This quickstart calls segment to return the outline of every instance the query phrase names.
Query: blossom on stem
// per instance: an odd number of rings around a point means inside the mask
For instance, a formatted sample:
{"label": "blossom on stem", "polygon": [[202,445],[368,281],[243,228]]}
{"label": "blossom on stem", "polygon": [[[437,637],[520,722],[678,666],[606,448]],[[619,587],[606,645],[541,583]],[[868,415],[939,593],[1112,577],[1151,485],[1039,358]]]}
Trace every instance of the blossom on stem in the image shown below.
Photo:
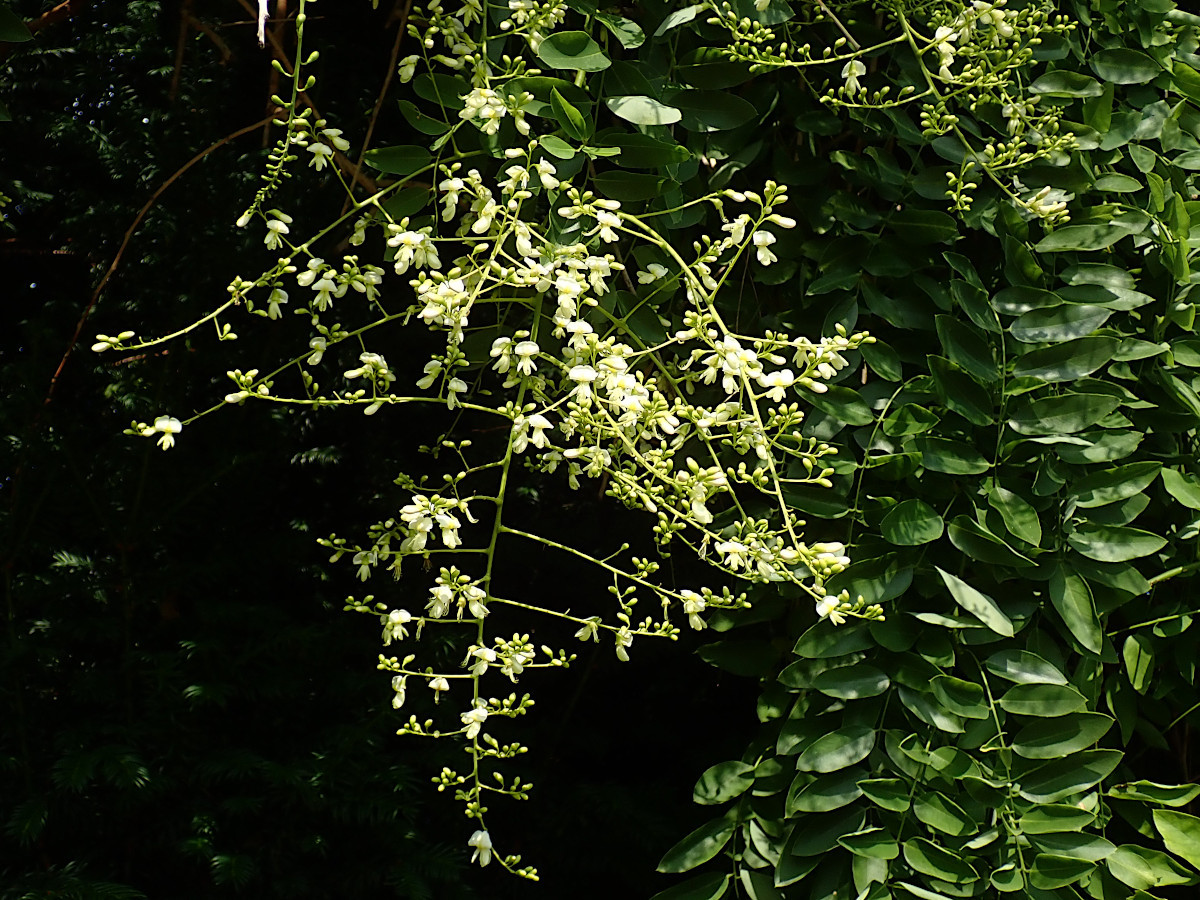
{"label": "blossom on stem", "polygon": [[471,836],[468,841],[468,846],[475,849],[470,862],[474,863],[478,859],[481,867],[488,865],[491,862],[493,846],[489,834],[486,830],[477,830]]}
{"label": "blossom on stem", "polygon": [[413,620],[408,610],[396,609],[380,617],[383,628],[382,637],[384,646],[389,646],[393,640],[403,640],[407,635],[406,625]]}
{"label": "blossom on stem", "polygon": [[481,729],[482,724],[487,720],[489,713],[484,699],[476,699],[474,708],[461,714],[460,718],[465,727],[465,734],[468,739],[473,739],[477,737]]}

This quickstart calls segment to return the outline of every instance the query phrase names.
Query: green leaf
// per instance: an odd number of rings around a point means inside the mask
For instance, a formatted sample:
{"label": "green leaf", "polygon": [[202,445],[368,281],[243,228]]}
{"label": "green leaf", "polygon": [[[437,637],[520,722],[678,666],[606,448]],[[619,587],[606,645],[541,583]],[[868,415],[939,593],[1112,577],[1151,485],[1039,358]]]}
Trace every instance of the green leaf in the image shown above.
{"label": "green leaf", "polygon": [[1172,70],[1174,86],[1177,90],[1194,101],[1200,104],[1200,72],[1178,59],[1172,59]]}
{"label": "green leaf", "polygon": [[708,8],[702,3],[674,11],[664,19],[654,33],[655,38],[660,37],[668,31],[672,29],[695,19],[698,14]]}
{"label": "green leaf", "polygon": [[917,819],[929,827],[946,834],[957,837],[976,833],[978,829],[976,822],[957,804],[942,794],[935,792],[927,792],[917,797],[913,805],[913,811]]}
{"label": "green leaf", "polygon": [[867,726],[852,725],[824,735],[808,746],[797,758],[796,767],[798,771],[825,773],[838,771],[863,760],[873,749],[876,737],[875,729]]}
{"label": "green leaf", "polygon": [[1116,750],[1088,750],[1051,762],[1036,769],[1021,778],[1019,794],[1034,803],[1053,803],[1091,788],[1108,776],[1124,758],[1124,753]]}
{"label": "green leaf", "polygon": [[1118,174],[1106,174],[1097,178],[1093,185],[1097,190],[1116,193],[1133,193],[1142,189],[1146,186],[1137,179],[1130,176]]}
{"label": "green leaf", "polygon": [[989,505],[999,513],[1008,531],[1016,537],[1035,546],[1041,543],[1042,533],[1040,521],[1037,511],[1026,501],[1018,495],[996,484],[991,484],[986,492]]}
{"label": "green leaf", "polygon": [[1079,643],[1090,652],[1099,655],[1103,647],[1104,633],[1095,608],[1091,590],[1087,582],[1077,574],[1057,565],[1052,574],[1049,585],[1051,601],[1071,633]]}
{"label": "green leaf", "polygon": [[1130,683],[1138,693],[1145,694],[1151,684],[1154,668],[1154,648],[1152,639],[1143,633],[1128,636],[1122,647],[1122,656]]}
{"label": "green leaf", "polygon": [[1014,367],[1013,375],[1033,377],[1051,383],[1077,380],[1091,374],[1112,360],[1121,345],[1119,339],[1103,336],[1089,336],[1063,342],[1047,348],[1026,353],[1019,358]]}
{"label": "green leaf", "polygon": [[639,25],[633,21],[622,16],[607,12],[597,12],[596,17],[618,40],[625,49],[634,49],[642,45],[645,40],[645,34]]}
{"label": "green leaf", "polygon": [[724,803],[739,796],[754,783],[754,767],[746,763],[734,760],[716,764],[705,771],[695,785],[693,795],[693,802],[703,805],[712,805]]}
{"label": "green leaf", "polygon": [[466,107],[462,97],[470,92],[471,86],[462,76],[439,73],[422,73],[413,80],[413,89],[419,97],[437,105],[442,110],[461,110]]}
{"label": "green leaf", "polygon": [[617,161],[624,167],[639,168],[654,168],[679,164],[691,158],[691,153],[681,145],[640,134],[609,134],[597,142],[602,145],[620,148],[620,154]]}
{"label": "green leaf", "polygon": [[1119,48],[1099,51],[1089,60],[1091,67],[1102,80],[1119,84],[1141,84],[1152,80],[1164,70],[1152,57],[1132,49]]}
{"label": "green leaf", "polygon": [[894,812],[902,812],[909,809],[911,801],[911,792],[909,786],[900,779],[890,778],[879,778],[859,781],[858,785],[865,796],[882,808]]}
{"label": "green leaf", "polygon": [[433,157],[425,147],[410,145],[402,145],[375,149],[367,152],[364,156],[365,161],[374,168],[382,172],[396,175],[402,178],[408,178],[430,165]]}
{"label": "green leaf", "polygon": [[1041,94],[1050,97],[1097,97],[1103,93],[1103,87],[1097,80],[1081,73],[1065,70],[1060,70],[1043,75],[1031,84],[1028,89],[1031,94]]}
{"label": "green leaf", "polygon": [[997,312],[1007,315],[1018,316],[1035,309],[1044,309],[1063,306],[1064,301],[1058,294],[1043,289],[1023,285],[1010,287],[1000,291],[990,299],[991,305]]}
{"label": "green leaf", "polygon": [[1012,637],[1014,633],[1012,622],[1000,609],[993,599],[972,587],[957,577],[937,568],[938,573],[958,604],[973,615],[994,632],[1005,637]]}
{"label": "green leaf", "polygon": [[886,830],[877,827],[838,837],[838,844],[857,856],[873,859],[883,859],[888,860],[896,858],[899,854],[899,846],[895,838]]}
{"label": "green leaf", "polygon": [[940,515],[923,501],[915,499],[909,499],[901,502],[891,509],[882,521],[880,527],[884,538],[890,543],[903,546],[915,546],[931,542],[941,537],[945,526]]}
{"label": "green leaf", "polygon": [[[1093,813],[1073,805],[1061,804],[1044,804],[1033,808],[1022,815],[1018,822],[1020,830],[1027,834],[1071,833],[1080,831],[1094,822],[1095,817]],[[1036,723],[1040,725],[1051,723]]]}
{"label": "green leaf", "polygon": [[715,873],[708,873],[691,878],[685,882],[655,894],[651,900],[718,900],[725,895],[731,876],[727,874]]}
{"label": "green leaf", "polygon": [[1172,807],[1186,806],[1200,794],[1200,785],[1191,784],[1183,785],[1167,785],[1143,780],[1115,786],[1107,793],[1110,798],[1149,802]]}
{"label": "green leaf", "polygon": [[1046,717],[1059,717],[1086,708],[1087,699],[1073,687],[1068,685],[1038,684],[1017,684],[1006,692],[998,701],[1001,708],[1010,713],[1029,716]]}
{"label": "green leaf", "polygon": [[1095,863],[1085,860],[1045,853],[1039,853],[1034,857],[1029,879],[1033,887],[1043,890],[1054,890],[1078,882],[1095,869]]}
{"label": "green leaf", "polygon": [[586,141],[592,134],[592,122],[584,116],[579,109],[567,100],[557,88],[552,88],[550,94],[550,104],[556,120],[566,133],[575,140]]}
{"label": "green leaf", "polygon": [[682,112],[676,108],[662,103],[648,96],[632,95],[606,98],[605,103],[614,114],[636,125],[668,125],[678,122],[682,119]]}
{"label": "green leaf", "polygon": [[1013,739],[1012,750],[1021,756],[1030,759],[1056,759],[1086,749],[1094,744],[1107,733],[1114,721],[1111,717],[1099,713],[1077,712],[1046,720],[1034,722],[1021,729]]}
{"label": "green leaf", "polygon": [[990,709],[987,703],[984,689],[978,685],[953,676],[943,674],[933,678],[930,683],[930,687],[940,703],[952,712],[965,718],[984,719],[990,715]]}
{"label": "green leaf", "polygon": [[1055,666],[1036,654],[1022,650],[1005,650],[994,654],[987,659],[985,665],[990,672],[1007,680],[1020,684],[1039,684],[1068,685],[1067,679]]}
{"label": "green leaf", "polygon": [[1070,340],[1088,335],[1103,326],[1113,311],[1099,306],[1084,304],[1067,304],[1059,307],[1031,310],[1021,315],[1010,327],[1010,333],[1015,339],[1024,343],[1055,343]]}
{"label": "green leaf", "polygon": [[1035,251],[1043,253],[1074,251],[1091,251],[1109,248],[1132,233],[1126,228],[1113,223],[1099,224],[1067,225],[1057,229],[1043,238],[1035,247]]}
{"label": "green leaf", "polygon": [[816,408],[840,421],[850,425],[859,426],[870,425],[874,420],[874,416],[869,406],[855,390],[837,385],[830,385],[824,393],[808,393],[808,400]]}
{"label": "green leaf", "polygon": [[993,420],[993,403],[987,391],[975,380],[948,360],[935,356],[931,356],[927,359],[939,393],[948,409],[957,413],[976,425],[989,425]]}
{"label": "green leaf", "polygon": [[688,871],[714,858],[729,841],[736,827],[735,810],[731,810],[725,815],[706,823],[689,834],[667,852],[657,866],[658,871],[666,873],[678,873]]}
{"label": "green leaf", "polygon": [[1145,489],[1159,474],[1162,467],[1159,461],[1143,461],[1124,465],[1090,475],[1074,484],[1070,498],[1078,507],[1085,508],[1097,507],[1129,498]]}
{"label": "green leaf", "polygon": [[1153,821],[1168,850],[1186,861],[1196,868],[1200,870],[1200,818],[1178,812],[1158,809],[1153,811]]}
{"label": "green leaf", "polygon": [[898,239],[906,243],[920,244],[949,243],[957,239],[959,235],[959,226],[953,217],[941,211],[906,208],[893,213],[889,221]]}
{"label": "green leaf", "polygon": [[793,651],[796,655],[810,659],[830,659],[874,648],[876,645],[865,625],[834,626],[824,621],[819,621],[808,629],[798,640]]}
{"label": "green leaf", "polygon": [[918,690],[912,690],[901,684],[897,693],[904,706],[923,722],[945,732],[959,735],[965,731],[965,725],[962,717],[942,706],[935,696]]}
{"label": "green leaf", "polygon": [[1145,890],[1156,887],[1193,883],[1196,877],[1162,852],[1134,845],[1121,845],[1105,861],[1109,871],[1117,880],[1137,890]]}
{"label": "green leaf", "polygon": [[538,47],[537,54],[542,61],[552,68],[591,72],[604,70],[611,65],[611,61],[588,33],[580,31],[562,31],[552,33],[544,39]]}
{"label": "green leaf", "polygon": [[825,670],[812,679],[812,687],[822,693],[838,699],[851,700],[877,696],[883,693],[890,685],[890,680],[884,672],[868,664],[863,663],[854,665],[837,667]]}
{"label": "green leaf", "polygon": [[624,202],[629,202],[652,199],[661,196],[665,191],[677,186],[677,183],[668,178],[653,174],[632,172],[621,170],[612,170],[597,174],[593,180],[596,187],[604,197]]}
{"label": "green leaf", "polygon": [[724,91],[684,90],[671,93],[664,100],[682,113],[681,125],[689,130],[706,132],[726,130],[738,128],[756,118],[758,114],[753,104],[735,94]]}
{"label": "green leaf", "polygon": [[935,317],[935,325],[943,350],[950,360],[985,384],[993,382],[998,377],[998,369],[990,346],[985,338],[969,326],[951,316],[941,315]]}
{"label": "green leaf", "polygon": [[432,136],[440,135],[449,130],[450,126],[445,122],[426,115],[413,103],[407,100],[399,100],[399,106],[402,114],[411,126],[421,133]]}
{"label": "green leaf", "polygon": [[791,816],[798,812],[807,813],[817,813],[828,812],[840,809],[857,799],[863,793],[855,781],[863,774],[862,769],[852,769],[818,776],[814,781],[808,774],[801,773],[797,776],[789,792],[785,808],[786,815]]}
{"label": "green leaf", "polygon": [[17,43],[28,41],[32,39],[32,35],[24,20],[14,12],[6,7],[0,6],[0,42]]}
{"label": "green leaf", "polygon": [[920,436],[915,439],[914,443],[921,455],[921,461],[925,468],[932,471],[955,475],[965,475],[980,474],[992,467],[984,457],[973,448],[962,442],[938,437]]}
{"label": "green leaf", "polygon": [[903,846],[904,858],[910,867],[922,874],[954,884],[962,884],[979,879],[978,872],[962,857],[923,838],[914,838],[905,842]]}
{"label": "green leaf", "polygon": [[1160,473],[1164,486],[1168,492],[1177,502],[1190,509],[1200,509],[1200,480],[1189,473],[1185,473],[1173,468],[1163,468]]}
{"label": "green leaf", "polygon": [[1068,393],[1063,395],[1034,400],[1020,407],[1009,420],[1008,424],[1015,431],[1023,435],[1062,434],[1072,434],[1092,427],[1117,409],[1121,402],[1118,398],[1102,394]]}
{"label": "green leaf", "polygon": [[1067,536],[1068,543],[1083,556],[1102,562],[1122,562],[1144,557],[1155,553],[1166,545],[1166,540],[1150,532],[1128,527],[1082,524]]}
{"label": "green leaf", "polygon": [[948,525],[947,532],[949,539],[955,547],[975,560],[996,565],[1006,565],[1016,567],[1026,567],[1036,565],[1033,561],[1013,548],[973,519],[965,515],[961,515],[952,520]]}

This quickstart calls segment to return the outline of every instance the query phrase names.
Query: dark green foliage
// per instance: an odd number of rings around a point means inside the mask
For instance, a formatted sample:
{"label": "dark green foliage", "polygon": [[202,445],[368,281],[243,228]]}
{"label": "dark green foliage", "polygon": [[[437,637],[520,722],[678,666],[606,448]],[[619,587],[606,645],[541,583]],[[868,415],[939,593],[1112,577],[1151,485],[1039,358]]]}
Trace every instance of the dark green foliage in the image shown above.
{"label": "dark green foliage", "polygon": [[[1069,191],[1071,222],[1053,229],[1025,214],[978,171],[973,204],[955,220],[945,216],[946,152],[922,138],[905,111],[842,110],[836,128],[807,93],[788,89],[789,73],[764,73],[734,90],[773,111],[764,122],[775,138],[770,170],[799,194],[788,281],[772,291],[755,270],[757,306],[740,314],[845,324],[880,338],[845,374],[841,390],[816,398],[805,431],[840,447],[834,488],[827,496],[797,497],[814,533],[845,539],[854,564],[829,585],[887,605],[886,623],[812,626],[803,605],[767,625],[746,622],[745,631],[796,644],[778,676],[763,678],[762,732],[741,758],[710,769],[697,786],[697,801],[734,803],[663,857],[662,871],[682,871],[713,855],[714,834],[741,869],[741,887],[750,898],[919,897],[1147,898],[1192,896],[1197,881],[1195,788],[1130,789],[1130,782],[1188,783],[1198,774],[1188,750],[1200,703],[1195,676],[1197,453],[1200,420],[1192,269],[1200,115],[1196,76],[1200,19],[1171,4],[1059,3],[1080,27],[1029,69],[1042,103],[1062,104],[1079,146],[1070,156],[1014,172],[1025,185]],[[1002,140],[1004,122],[983,106],[954,110],[971,140]],[[731,181],[763,170],[762,155]]]}

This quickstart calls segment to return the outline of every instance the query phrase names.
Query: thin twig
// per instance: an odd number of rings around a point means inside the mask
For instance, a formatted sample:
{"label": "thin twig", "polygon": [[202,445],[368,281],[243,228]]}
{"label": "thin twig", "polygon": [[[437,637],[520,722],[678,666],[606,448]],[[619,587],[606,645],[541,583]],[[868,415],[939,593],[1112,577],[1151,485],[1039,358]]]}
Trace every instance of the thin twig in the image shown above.
{"label": "thin twig", "polygon": [[[335,150],[332,158],[341,170],[372,193],[376,193],[378,189],[376,182],[368,176],[356,171],[353,162],[340,151]],[[278,39],[273,32],[267,32],[266,38],[274,56],[284,68],[287,75],[292,76],[294,72],[291,60]],[[315,120],[323,118],[315,105],[305,92],[300,91],[297,96],[305,106],[313,111]],[[252,15],[257,12],[248,0],[238,0],[238,3]]]}
{"label": "thin twig", "polygon": [[114,258],[93,293],[79,320],[65,352],[51,380],[44,404],[48,405],[51,401],[59,378],[102,292],[119,265],[123,255],[135,232],[148,212],[167,189],[192,167],[221,146],[262,126],[264,122],[278,114],[273,112],[271,116],[244,127],[220,139],[195,156],[168,178],[154,193],[141,209],[125,233],[123,240]]}
{"label": "thin twig", "polygon": [[823,0],[816,0],[819,6],[829,19],[831,19],[837,27],[856,51],[862,49],[859,43],[847,29],[840,20],[828,7]]}

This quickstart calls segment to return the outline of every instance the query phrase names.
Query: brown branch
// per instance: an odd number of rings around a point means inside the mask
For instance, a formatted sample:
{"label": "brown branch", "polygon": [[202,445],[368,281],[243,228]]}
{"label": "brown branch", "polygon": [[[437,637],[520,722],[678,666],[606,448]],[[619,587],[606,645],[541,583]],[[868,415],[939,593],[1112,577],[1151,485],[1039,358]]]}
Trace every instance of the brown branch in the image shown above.
{"label": "brown branch", "polygon": [[220,64],[225,65],[233,56],[232,51],[222,37],[210,26],[189,12],[184,13],[187,23],[211,39],[221,55]]}
{"label": "brown branch", "polygon": [[84,4],[84,0],[64,0],[44,13],[36,19],[26,22],[27,27],[31,33],[35,33],[39,30],[52,26],[75,16]]}
{"label": "brown branch", "polygon": [[180,87],[182,68],[186,48],[188,31],[188,8],[194,0],[183,0],[180,15],[179,29],[176,47],[174,63],[171,81],[168,94],[168,100],[172,105],[175,101]]}
{"label": "brown branch", "polygon": [[[398,21],[399,25],[396,38],[390,56],[387,72],[373,109],[354,169],[355,175],[361,172],[361,167],[372,138],[375,127],[392,80],[397,70],[398,55],[407,27],[408,19],[414,0],[396,0],[387,24]],[[342,209],[343,216],[348,210],[352,197],[347,196]],[[403,9],[397,13],[403,2]]]}
{"label": "brown branch", "polygon": [[[35,34],[40,30],[71,18],[79,12],[85,0],[65,0],[35,19],[25,21],[24,24],[31,34]],[[0,41],[0,61],[5,60],[15,47],[24,42],[10,42]]]}
{"label": "brown branch", "polygon": [[114,258],[93,293],[79,320],[65,352],[51,380],[44,403],[48,405],[52,400],[57,383],[102,292],[118,267],[133,235],[149,211],[168,188],[192,167],[223,145],[262,126],[266,120],[261,120],[223,137],[195,156],[169,177],[154,193],[141,209],[128,229]]}

